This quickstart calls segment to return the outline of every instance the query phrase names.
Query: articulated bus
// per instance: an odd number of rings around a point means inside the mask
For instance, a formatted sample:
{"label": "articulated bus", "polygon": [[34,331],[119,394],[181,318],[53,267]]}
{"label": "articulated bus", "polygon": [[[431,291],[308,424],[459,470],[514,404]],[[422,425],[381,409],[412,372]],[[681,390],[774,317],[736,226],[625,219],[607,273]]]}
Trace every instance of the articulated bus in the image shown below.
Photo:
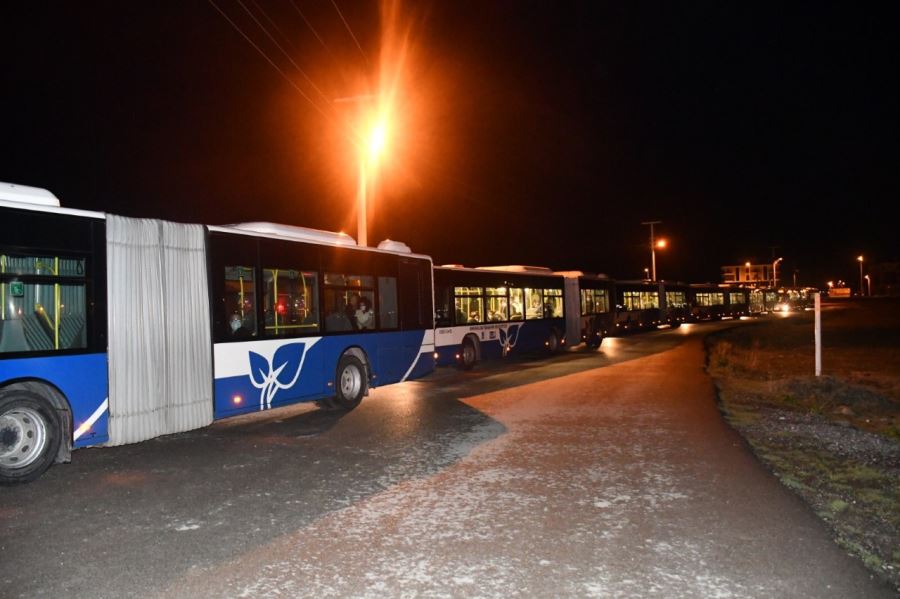
{"label": "articulated bus", "polygon": [[691,321],[719,320],[726,315],[727,309],[725,292],[718,285],[706,284],[690,284]]}
{"label": "articulated bus", "polygon": [[438,365],[458,365],[464,369],[471,369],[479,360],[491,359],[543,349],[551,353],[558,351],[565,342],[564,278],[546,268],[521,266],[467,268],[456,265],[434,267],[435,309],[435,355]]}
{"label": "articulated bus", "polygon": [[661,302],[660,315],[659,319],[661,323],[670,325],[673,328],[677,328],[689,320],[691,310],[689,296],[689,288],[688,284],[663,281],[660,284],[660,298]]}
{"label": "articulated bus", "polygon": [[728,304],[727,315],[733,318],[750,315],[750,294],[749,289],[737,287],[725,287],[724,290],[727,295],[727,302]]}
{"label": "articulated bus", "polygon": [[724,285],[700,284],[702,285],[690,285],[690,291],[693,305],[691,319],[695,321],[712,320],[720,320],[724,318],[735,318],[752,314],[751,297],[750,289],[738,287],[732,287]]}
{"label": "articulated bus", "polygon": [[656,328],[660,323],[660,284],[645,280],[638,280],[634,281],[615,281],[616,296],[615,317],[615,330],[617,334],[628,333],[651,328]]}
{"label": "articulated bus", "polygon": [[568,271],[556,273],[565,276],[566,314],[566,339],[571,347],[583,342],[589,348],[599,348],[604,338],[614,330],[614,282],[605,275],[586,274],[580,271]]}
{"label": "articulated bus", "polygon": [[13,483],[36,479],[53,461],[68,461],[72,449],[95,445],[119,445],[206,426],[216,419],[312,400],[332,409],[352,410],[372,387],[418,378],[434,369],[432,261],[397,242],[383,242],[378,249],[361,248],[347,235],[266,223],[225,226],[187,225],[62,208],[49,191],[0,183],[0,382],[0,483]]}

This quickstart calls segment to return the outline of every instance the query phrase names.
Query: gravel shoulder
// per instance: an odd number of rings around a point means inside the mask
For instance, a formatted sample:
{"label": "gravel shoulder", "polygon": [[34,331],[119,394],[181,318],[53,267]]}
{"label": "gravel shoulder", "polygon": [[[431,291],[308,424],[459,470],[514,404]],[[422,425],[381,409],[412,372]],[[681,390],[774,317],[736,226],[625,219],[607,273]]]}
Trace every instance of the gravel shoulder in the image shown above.
{"label": "gravel shoulder", "polygon": [[716,385],[720,407],[728,422],[743,436],[760,460],[788,487],[800,495],[829,526],[837,543],[864,562],[868,568],[900,590],[900,351],[900,301],[885,300],[846,304],[826,304],[823,313],[823,369],[827,376],[813,377],[812,313],[794,314],[788,317],[765,317],[753,325],[727,330],[707,338],[708,370]]}

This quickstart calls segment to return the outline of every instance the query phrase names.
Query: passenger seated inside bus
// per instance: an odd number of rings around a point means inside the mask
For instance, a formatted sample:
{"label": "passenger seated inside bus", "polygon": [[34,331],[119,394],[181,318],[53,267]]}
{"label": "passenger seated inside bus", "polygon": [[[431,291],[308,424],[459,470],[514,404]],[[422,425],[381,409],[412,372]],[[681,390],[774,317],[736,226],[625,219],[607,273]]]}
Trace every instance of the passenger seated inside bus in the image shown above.
{"label": "passenger seated inside bus", "polygon": [[236,312],[230,316],[229,327],[230,336],[235,339],[246,339],[251,337],[251,332],[244,324],[242,317]]}
{"label": "passenger seated inside bus", "polygon": [[335,310],[328,314],[325,319],[325,324],[326,330],[330,332],[341,331],[350,331],[354,328],[350,320],[347,316],[345,312]]}
{"label": "passenger seated inside bus", "polygon": [[355,313],[355,319],[358,329],[375,329],[375,324],[374,314],[370,307],[368,298],[363,297],[358,299],[358,308]]}
{"label": "passenger seated inside bus", "polygon": [[356,318],[356,314],[359,306],[360,296],[357,292],[350,295],[348,302],[345,307],[344,311],[351,329],[355,330],[359,328]]}
{"label": "passenger seated inside bus", "polygon": [[479,323],[480,321],[480,317],[479,313],[476,309],[475,311],[471,311],[467,322],[470,323]]}

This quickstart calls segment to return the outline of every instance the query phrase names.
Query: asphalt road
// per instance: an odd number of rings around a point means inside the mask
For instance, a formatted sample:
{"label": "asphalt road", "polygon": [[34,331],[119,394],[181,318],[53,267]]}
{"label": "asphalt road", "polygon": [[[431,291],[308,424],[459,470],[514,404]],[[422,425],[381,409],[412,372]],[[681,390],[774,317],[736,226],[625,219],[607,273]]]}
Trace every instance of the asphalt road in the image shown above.
{"label": "asphalt road", "polygon": [[443,369],[425,380],[375,390],[356,411],[343,416],[302,406],[224,421],[203,430],[124,447],[75,451],[72,464],[53,467],[38,483],[0,490],[0,596],[192,597],[337,596],[524,596],[873,597],[894,595],[830,540],[827,530],[808,508],[763,469],[716,411],[712,386],[703,369],[701,334],[724,325],[705,325],[605,341],[600,353],[570,353],[548,360],[502,362],[468,373]]}

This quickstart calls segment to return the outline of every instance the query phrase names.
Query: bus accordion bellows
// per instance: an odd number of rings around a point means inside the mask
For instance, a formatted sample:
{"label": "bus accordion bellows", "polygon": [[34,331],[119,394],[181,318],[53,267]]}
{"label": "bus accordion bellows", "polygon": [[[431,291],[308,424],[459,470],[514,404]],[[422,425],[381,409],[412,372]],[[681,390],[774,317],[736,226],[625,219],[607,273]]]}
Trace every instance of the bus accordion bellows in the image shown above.
{"label": "bus accordion bellows", "polygon": [[119,445],[206,426],[217,419],[304,401],[316,401],[327,408],[348,410],[356,407],[369,388],[421,377],[434,369],[432,266],[430,257],[411,253],[403,243],[384,242],[377,248],[361,248],[347,235],[268,223],[221,226],[189,225],[62,208],[48,191],[0,183],[0,218],[5,228],[0,243],[0,483],[14,483],[36,479],[53,461],[68,461],[72,449],[94,445]]}

